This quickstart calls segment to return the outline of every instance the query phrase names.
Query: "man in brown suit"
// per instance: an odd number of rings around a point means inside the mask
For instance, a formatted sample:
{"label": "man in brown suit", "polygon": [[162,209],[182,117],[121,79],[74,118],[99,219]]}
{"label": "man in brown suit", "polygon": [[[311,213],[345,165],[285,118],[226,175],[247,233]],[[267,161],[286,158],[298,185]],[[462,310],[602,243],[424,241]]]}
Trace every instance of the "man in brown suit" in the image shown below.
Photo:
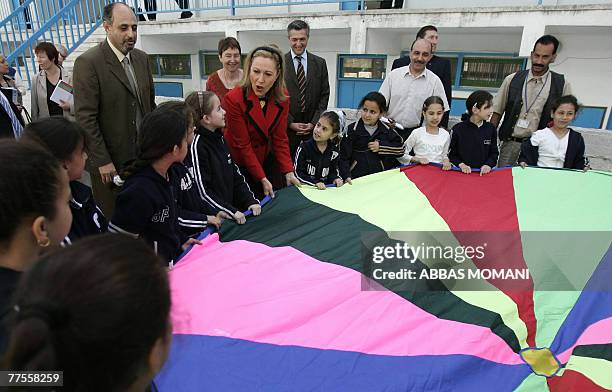
{"label": "man in brown suit", "polygon": [[135,158],[137,135],[143,116],[155,108],[155,94],[148,56],[145,52],[134,48],[137,38],[137,19],[132,10],[124,4],[116,2],[105,6],[103,14],[103,25],[107,33],[107,39],[78,57],[75,62],[73,75],[76,121],[89,133],[89,161],[88,166],[92,179],[92,189],[97,202],[101,207],[106,216],[111,216],[114,209],[115,195],[111,187],[115,175],[127,161]]}

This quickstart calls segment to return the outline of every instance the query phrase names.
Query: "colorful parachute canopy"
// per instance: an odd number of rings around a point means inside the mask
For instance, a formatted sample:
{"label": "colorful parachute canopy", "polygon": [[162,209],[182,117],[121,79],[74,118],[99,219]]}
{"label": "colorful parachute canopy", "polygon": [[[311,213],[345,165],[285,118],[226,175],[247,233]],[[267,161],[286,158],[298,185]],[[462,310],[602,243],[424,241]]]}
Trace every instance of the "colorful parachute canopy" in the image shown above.
{"label": "colorful parachute canopy", "polygon": [[[160,391],[547,391],[595,391],[612,389],[612,176],[605,173],[527,168],[502,169],[485,176],[442,171],[434,166],[412,166],[360,178],[351,185],[321,191],[307,187],[283,189],[264,207],[263,214],[240,226],[229,222],[190,251],[171,271],[173,344],[168,363],[155,381]],[[464,261],[460,268],[481,272],[493,265],[511,270],[530,270],[528,278],[516,286],[505,284],[503,278],[482,280],[471,287],[458,280],[429,279],[394,290],[394,281],[372,281],[372,265],[364,261],[365,232],[389,245],[404,244],[402,232],[415,240],[450,242],[460,246],[477,245],[473,232],[489,238],[500,251],[486,259]],[[421,257],[405,265],[415,273],[432,272],[436,264]]]}

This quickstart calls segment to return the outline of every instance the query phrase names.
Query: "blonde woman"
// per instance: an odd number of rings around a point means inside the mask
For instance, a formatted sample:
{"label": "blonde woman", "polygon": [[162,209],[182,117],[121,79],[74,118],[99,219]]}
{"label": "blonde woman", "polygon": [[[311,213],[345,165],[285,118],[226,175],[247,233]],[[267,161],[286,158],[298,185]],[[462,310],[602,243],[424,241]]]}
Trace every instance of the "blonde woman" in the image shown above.
{"label": "blonde woman", "polygon": [[258,197],[265,196],[274,197],[274,189],[293,184],[299,186],[299,182],[293,172],[293,166],[290,156],[286,130],[289,110],[289,99],[287,95],[283,76],[284,72],[283,56],[277,47],[270,46],[261,46],[250,52],[245,62],[242,84],[230,91],[223,100],[223,106],[227,112],[225,137],[234,160]]}

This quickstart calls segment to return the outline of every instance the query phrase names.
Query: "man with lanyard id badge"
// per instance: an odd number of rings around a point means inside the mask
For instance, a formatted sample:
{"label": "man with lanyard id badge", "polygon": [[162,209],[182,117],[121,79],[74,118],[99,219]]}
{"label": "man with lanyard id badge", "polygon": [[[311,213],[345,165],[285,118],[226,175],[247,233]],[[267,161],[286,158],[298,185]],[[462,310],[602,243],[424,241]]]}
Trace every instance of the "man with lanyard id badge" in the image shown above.
{"label": "man with lanyard id badge", "polygon": [[516,166],[522,142],[530,137],[532,133],[540,129],[544,129],[551,120],[551,105],[557,98],[571,93],[570,84],[565,80],[564,75],[549,70],[549,66],[555,60],[559,42],[554,36],[544,35],[537,40],[531,53],[531,68],[508,75],[504,80],[493,102],[493,114],[490,122],[497,127],[503,114],[503,121],[498,130],[498,135],[501,143],[497,167]]}

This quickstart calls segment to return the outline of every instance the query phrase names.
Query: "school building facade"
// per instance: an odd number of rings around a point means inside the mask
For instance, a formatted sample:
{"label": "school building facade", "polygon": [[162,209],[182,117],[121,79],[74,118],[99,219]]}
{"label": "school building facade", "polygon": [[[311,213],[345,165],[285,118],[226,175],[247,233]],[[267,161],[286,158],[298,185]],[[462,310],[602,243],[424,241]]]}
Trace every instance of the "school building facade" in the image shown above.
{"label": "school building facade", "polygon": [[139,27],[139,46],[152,56],[157,95],[183,97],[192,91],[203,88],[207,76],[221,66],[217,58],[217,43],[222,37],[233,36],[239,40],[244,54],[262,44],[275,43],[284,51],[289,50],[285,27],[297,17],[306,20],[311,26],[308,50],[327,59],[331,92],[329,107],[355,108],[360,98],[369,91],[377,90],[395,59],[407,53],[419,27],[429,24],[438,26],[440,37],[437,54],[450,59],[454,73],[452,115],[460,115],[464,110],[464,100],[474,89],[486,89],[495,94],[504,77],[511,72],[529,67],[528,57],[535,41],[542,34],[553,34],[562,42],[557,58],[551,69],[564,74],[572,85],[572,90],[584,107],[575,126],[612,131],[612,1],[586,5],[571,1],[556,1],[555,4],[574,3],[565,5],[547,5],[548,1],[512,1],[497,1],[504,6],[490,7],[491,2],[477,0],[461,1],[463,8],[451,8],[458,3],[443,0],[413,1],[405,1],[402,9],[371,9],[381,2],[366,2],[367,11],[341,10],[357,3],[316,4],[236,9],[236,16],[228,16],[228,10],[195,12],[194,18],[179,21],[176,13],[159,13],[156,22],[144,22]]}

